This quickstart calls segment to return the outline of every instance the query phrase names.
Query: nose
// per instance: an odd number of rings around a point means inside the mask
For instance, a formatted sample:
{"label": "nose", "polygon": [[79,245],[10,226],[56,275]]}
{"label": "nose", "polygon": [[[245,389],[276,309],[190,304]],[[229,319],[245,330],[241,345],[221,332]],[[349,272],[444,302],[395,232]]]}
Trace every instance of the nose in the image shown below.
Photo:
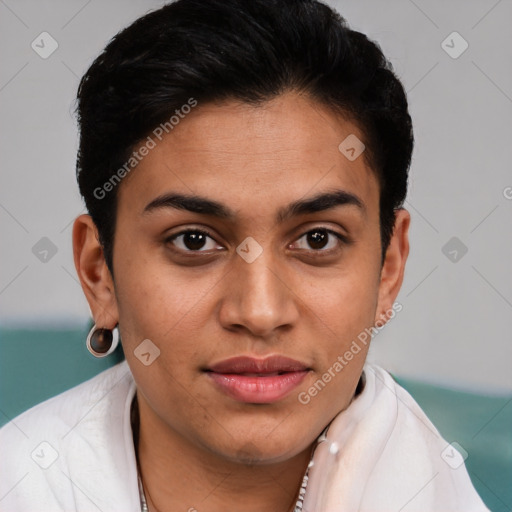
{"label": "nose", "polygon": [[220,321],[224,328],[233,331],[246,331],[255,336],[262,338],[271,338],[283,330],[288,329],[296,323],[299,317],[299,311],[297,305],[298,298],[292,288],[289,277],[272,256],[264,251],[252,264],[245,261],[237,255],[234,263],[234,267],[227,277],[227,284],[219,311]]}

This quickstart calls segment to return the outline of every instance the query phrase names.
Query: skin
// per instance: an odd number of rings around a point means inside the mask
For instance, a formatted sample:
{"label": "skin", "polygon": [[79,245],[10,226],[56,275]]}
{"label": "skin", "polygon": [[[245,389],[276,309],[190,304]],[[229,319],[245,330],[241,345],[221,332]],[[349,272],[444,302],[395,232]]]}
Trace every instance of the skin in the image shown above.
{"label": "skin", "polygon": [[[337,148],[350,133],[366,141],[359,127],[303,95],[289,92],[257,107],[233,101],[198,106],[163,139],[119,185],[117,222],[113,255],[114,281],[105,263],[92,218],[82,214],[74,223],[73,238],[76,268],[97,325],[112,329],[118,322],[126,358],[135,379],[140,410],[139,458],[151,511],[184,511],[194,507],[200,512],[238,510],[242,502],[246,511],[286,511],[292,509],[315,440],[328,423],[352,400],[366,356],[367,346],[306,406],[298,402],[298,394],[308,389],[348,348],[354,338],[390,310],[401,287],[408,251],[409,212],[397,210],[394,233],[382,268],[379,223],[379,185],[364,156],[350,162]],[[237,402],[217,389],[202,369],[229,357],[245,355],[261,358],[278,353],[305,363],[311,370],[299,387],[277,403],[256,405]],[[236,214],[231,220],[167,207],[144,212],[145,207],[158,196],[170,192],[199,195],[221,203]],[[276,211],[292,202],[340,189],[357,196],[365,209],[346,204],[276,222]],[[190,251],[183,236],[168,240],[188,228],[200,228],[210,233],[199,253]],[[144,339],[150,339],[162,351],[150,366],[143,365],[133,352]],[[252,264],[241,258],[235,249],[249,235],[261,245],[263,252]],[[349,245],[330,234],[324,245],[311,246],[307,233],[320,227],[348,236]]]}

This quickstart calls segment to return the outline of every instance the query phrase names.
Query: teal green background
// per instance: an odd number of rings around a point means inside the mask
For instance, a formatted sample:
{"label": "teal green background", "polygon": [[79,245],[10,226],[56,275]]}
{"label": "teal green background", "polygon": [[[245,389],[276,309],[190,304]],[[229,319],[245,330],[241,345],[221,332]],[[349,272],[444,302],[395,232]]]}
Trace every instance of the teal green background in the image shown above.
{"label": "teal green background", "polygon": [[[466,466],[475,487],[489,508],[494,512],[510,512],[512,508],[512,397],[494,397],[451,390],[393,376],[397,381],[409,391],[448,442],[457,442],[469,453]],[[86,350],[85,340],[89,326],[85,326],[83,330],[30,330],[0,329],[0,426],[32,406],[80,383],[124,359],[121,344],[113,354],[103,359],[96,359]]]}

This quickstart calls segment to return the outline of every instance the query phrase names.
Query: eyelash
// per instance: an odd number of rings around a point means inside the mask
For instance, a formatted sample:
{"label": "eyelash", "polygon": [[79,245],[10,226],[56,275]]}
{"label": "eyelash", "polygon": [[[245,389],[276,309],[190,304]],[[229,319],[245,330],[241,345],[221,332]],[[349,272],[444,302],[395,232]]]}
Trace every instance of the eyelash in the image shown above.
{"label": "eyelash", "polygon": [[[298,241],[309,234],[318,231],[324,232],[337,238],[342,245],[347,245],[351,244],[351,240],[347,236],[325,227],[318,226],[305,232],[295,241]],[[203,235],[215,240],[211,233],[202,229],[187,229],[168,237],[165,241],[166,244],[172,244],[179,237],[191,233],[195,233]],[[327,249],[301,249],[306,251],[318,254],[324,253],[325,254],[329,254],[340,249],[340,247]],[[179,252],[189,254],[195,254],[207,253],[210,251],[183,249],[179,249],[175,248],[173,249]]]}

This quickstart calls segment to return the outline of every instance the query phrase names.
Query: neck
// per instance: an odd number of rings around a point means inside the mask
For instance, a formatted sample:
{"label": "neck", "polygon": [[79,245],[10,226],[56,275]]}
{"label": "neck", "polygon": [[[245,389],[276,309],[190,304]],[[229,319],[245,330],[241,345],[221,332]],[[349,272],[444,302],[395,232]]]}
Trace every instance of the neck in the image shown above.
{"label": "neck", "polygon": [[134,443],[148,507],[150,512],[198,511],[203,512],[218,512],[228,510],[239,510],[241,502],[245,511],[292,512],[311,456],[312,447],[286,461],[273,464],[249,465],[227,461],[195,446],[160,422],[143,398],[139,396],[135,398],[132,419],[134,426]]}

